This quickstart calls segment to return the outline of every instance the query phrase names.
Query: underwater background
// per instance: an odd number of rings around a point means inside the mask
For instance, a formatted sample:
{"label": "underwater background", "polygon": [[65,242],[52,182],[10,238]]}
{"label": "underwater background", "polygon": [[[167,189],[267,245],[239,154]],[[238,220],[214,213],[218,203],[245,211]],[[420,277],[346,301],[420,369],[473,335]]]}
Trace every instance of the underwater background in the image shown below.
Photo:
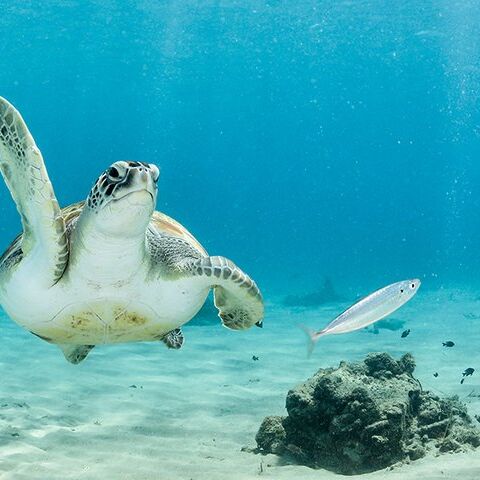
{"label": "underwater background", "polygon": [[[119,158],[154,162],[162,168],[158,208],[185,224],[211,253],[234,257],[268,293],[287,293],[292,289],[300,290],[326,276],[348,288],[369,288],[414,275],[425,279],[424,286],[478,282],[480,226],[480,118],[479,109],[480,75],[480,7],[476,1],[260,1],[42,1],[3,2],[0,20],[0,92],[20,110],[41,149],[61,205],[84,199],[97,175]],[[18,216],[2,185],[0,245],[4,248],[19,229]]]}
{"label": "underwater background", "polygon": [[[154,479],[161,463],[166,478],[253,479],[265,468],[253,454],[239,454],[241,445],[251,444],[263,416],[283,412],[286,391],[317,370],[378,349],[397,355],[412,351],[417,358],[419,379],[429,388],[433,372],[440,371],[438,391],[465,397],[480,385],[476,375],[460,386],[461,371],[478,361],[480,299],[480,4],[474,0],[306,0],[116,1],[4,0],[0,11],[0,93],[20,111],[42,152],[61,207],[86,198],[95,179],[113,162],[124,159],[154,163],[161,168],[157,209],[175,218],[190,230],[211,255],[227,255],[254,278],[262,290],[267,306],[265,329],[236,336],[220,328],[214,312],[207,311],[208,320],[188,327],[186,347],[175,353],[147,343],[97,348],[80,367],[67,364],[59,350],[33,337],[2,316],[3,355],[0,365],[4,386],[0,394],[0,444],[7,448],[0,457],[0,479]],[[296,326],[300,322],[319,328],[359,296],[406,277],[422,279],[422,290],[409,306],[394,316],[413,332],[402,344],[399,329],[375,335],[359,332],[324,342],[314,362],[306,362],[304,338]],[[0,181],[0,250],[5,249],[21,229],[18,213],[6,187]],[[432,468],[450,470],[448,458],[390,478],[428,478]],[[475,468],[469,456],[450,468],[466,479],[477,479],[480,463],[477,451]],[[271,478],[330,478],[280,465]],[[480,414],[480,393],[469,397],[474,412]],[[454,340],[457,348],[441,349],[445,340]],[[221,437],[226,425],[239,429]],[[203,438],[215,431],[217,442]],[[121,459],[108,459],[113,450]]]}

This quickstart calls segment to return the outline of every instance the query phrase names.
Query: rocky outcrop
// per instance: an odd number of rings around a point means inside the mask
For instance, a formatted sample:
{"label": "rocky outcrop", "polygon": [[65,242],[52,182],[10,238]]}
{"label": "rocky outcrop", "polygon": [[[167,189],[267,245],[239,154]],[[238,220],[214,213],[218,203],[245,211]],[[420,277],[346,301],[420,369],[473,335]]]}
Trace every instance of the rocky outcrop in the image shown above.
{"label": "rocky outcrop", "polygon": [[339,368],[321,369],[309,380],[288,392],[286,402],[288,417],[270,416],[265,418],[256,436],[258,451],[286,456],[308,466],[327,469],[344,474],[364,473],[384,468],[403,460],[415,460],[423,457],[430,448],[442,452],[459,451],[480,446],[480,433],[473,425],[464,405],[459,402],[457,398],[443,399],[423,389],[413,375],[415,364],[413,357],[407,354],[397,361],[386,353],[371,353],[360,363],[340,363]]}

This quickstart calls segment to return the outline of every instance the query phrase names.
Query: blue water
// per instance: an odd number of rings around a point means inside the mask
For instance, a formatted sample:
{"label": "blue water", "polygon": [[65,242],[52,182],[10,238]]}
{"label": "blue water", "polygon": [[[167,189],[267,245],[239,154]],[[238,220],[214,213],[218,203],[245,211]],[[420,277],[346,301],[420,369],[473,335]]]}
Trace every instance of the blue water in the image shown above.
{"label": "blue water", "polygon": [[[224,255],[235,261],[257,281],[268,303],[285,295],[315,292],[327,276],[347,298],[404,278],[420,277],[426,290],[444,287],[477,288],[480,263],[480,4],[474,0],[344,0],[255,1],[251,0],[114,1],[113,0],[2,1],[0,19],[0,94],[20,109],[43,155],[61,206],[85,199],[96,177],[114,161],[125,159],[156,163],[161,169],[157,208],[183,223],[213,255]],[[5,249],[22,227],[7,189],[0,181],[0,247]]]}
{"label": "blue water", "polygon": [[[379,1],[287,1],[169,2],[42,1],[4,2],[0,23],[0,92],[21,110],[44,156],[61,205],[84,199],[93,181],[112,162],[123,158],[157,163],[162,170],[158,208],[183,222],[211,252],[231,257],[256,278],[266,291],[282,293],[328,275],[348,289],[353,285],[379,286],[391,280],[416,275],[438,285],[476,281],[479,267],[480,131],[480,38],[477,33],[480,7],[476,1]],[[5,247],[20,225],[7,191],[2,188],[0,243]]]}

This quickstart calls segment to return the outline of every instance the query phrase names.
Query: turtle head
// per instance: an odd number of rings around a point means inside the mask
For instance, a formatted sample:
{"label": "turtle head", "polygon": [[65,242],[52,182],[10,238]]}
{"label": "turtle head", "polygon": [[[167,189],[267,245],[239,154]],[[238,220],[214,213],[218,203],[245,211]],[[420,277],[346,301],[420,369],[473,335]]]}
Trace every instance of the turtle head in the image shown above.
{"label": "turtle head", "polygon": [[144,232],[155,208],[157,192],[157,184],[159,177],[159,169],[154,165],[141,162],[125,161],[119,161],[114,163],[100,175],[90,192],[85,205],[84,211],[99,230],[108,235],[134,236]]}

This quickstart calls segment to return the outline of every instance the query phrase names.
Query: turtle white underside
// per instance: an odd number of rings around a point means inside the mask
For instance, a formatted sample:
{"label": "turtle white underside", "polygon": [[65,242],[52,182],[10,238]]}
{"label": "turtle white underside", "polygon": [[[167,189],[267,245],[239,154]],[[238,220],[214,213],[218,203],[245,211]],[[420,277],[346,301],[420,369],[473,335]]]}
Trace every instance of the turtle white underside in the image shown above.
{"label": "turtle white underside", "polygon": [[[50,342],[59,344],[92,345],[138,341],[160,340],[169,332],[189,321],[203,305],[211,286],[190,275],[182,275],[159,267],[162,246],[173,242],[190,255],[200,258],[207,254],[199,244],[191,245],[174,236],[176,224],[166,216],[156,213],[150,227],[145,251],[137,256],[125,246],[126,252],[112,253],[112,246],[100,238],[98,244],[89,245],[92,255],[83,252],[76,258],[72,258],[63,275],[55,284],[47,288],[39,283],[36,275],[37,255],[42,255],[41,249],[34,251],[4,275],[8,276],[0,286],[2,306],[11,318],[31,332]],[[63,211],[68,226],[67,235],[70,244],[75,244],[73,237],[83,205],[78,204]],[[169,222],[170,231],[158,232],[162,225],[159,219]]]}
{"label": "turtle white underside", "polygon": [[53,343],[95,345],[113,343],[160,340],[169,332],[189,321],[203,305],[209,290],[207,286],[199,287],[198,283],[189,278],[181,279],[175,281],[163,280],[127,283],[119,287],[99,287],[95,285],[77,284],[74,280],[65,283],[61,281],[48,291],[29,291],[27,295],[18,294],[25,284],[22,280],[23,274],[17,274],[7,286],[3,299],[4,308],[11,318],[31,332]]}

